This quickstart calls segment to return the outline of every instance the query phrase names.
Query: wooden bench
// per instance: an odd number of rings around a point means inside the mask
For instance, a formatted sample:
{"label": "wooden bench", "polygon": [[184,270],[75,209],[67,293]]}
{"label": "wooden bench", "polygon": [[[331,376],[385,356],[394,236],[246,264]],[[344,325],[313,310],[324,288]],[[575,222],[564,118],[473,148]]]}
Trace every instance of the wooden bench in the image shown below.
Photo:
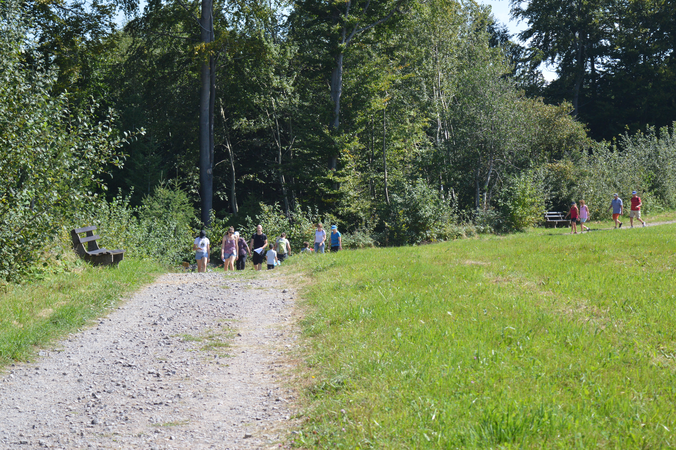
{"label": "wooden bench", "polygon": [[[71,230],[71,234],[74,251],[81,257],[94,265],[117,265],[123,258],[125,251],[121,249],[111,250],[104,248],[99,248],[96,240],[102,237],[93,233],[97,227],[95,226],[90,226]],[[81,237],[80,233],[86,233],[86,237]],[[88,245],[85,250],[85,243]]]}
{"label": "wooden bench", "polygon": [[570,219],[565,219],[566,213],[562,212],[547,212],[544,214],[545,222],[545,227],[552,227],[557,228],[558,224],[562,223],[566,226],[570,226]]}

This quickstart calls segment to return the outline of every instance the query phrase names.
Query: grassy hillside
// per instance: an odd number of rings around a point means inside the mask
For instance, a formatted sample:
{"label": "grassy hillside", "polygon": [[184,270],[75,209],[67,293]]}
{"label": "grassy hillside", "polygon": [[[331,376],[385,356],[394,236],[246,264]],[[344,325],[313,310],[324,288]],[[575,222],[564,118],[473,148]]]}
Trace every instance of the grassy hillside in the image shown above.
{"label": "grassy hillside", "polygon": [[314,282],[306,289],[308,315],[303,325],[308,345],[307,421],[297,443],[312,448],[658,448],[676,446],[676,326],[676,225],[602,231],[572,236],[561,230],[539,230],[533,233],[459,241],[429,246],[344,252],[334,255],[296,257],[293,265],[310,274]]}

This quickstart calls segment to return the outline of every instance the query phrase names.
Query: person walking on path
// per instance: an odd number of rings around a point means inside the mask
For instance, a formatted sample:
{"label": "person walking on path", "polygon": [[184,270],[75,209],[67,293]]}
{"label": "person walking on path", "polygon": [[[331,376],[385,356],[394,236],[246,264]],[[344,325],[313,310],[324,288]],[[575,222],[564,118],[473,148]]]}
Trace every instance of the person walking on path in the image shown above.
{"label": "person walking on path", "polygon": [[612,216],[615,223],[615,228],[622,228],[622,222],[618,219],[623,213],[623,203],[616,192],[612,201],[611,200],[611,205],[607,210],[612,210]]}
{"label": "person walking on path", "polygon": [[645,221],[642,220],[641,215],[641,211],[640,211],[642,204],[641,198],[637,195],[637,191],[632,191],[632,194],[629,219],[630,217],[630,227],[633,228],[633,220],[635,216],[641,223],[644,228],[646,225]]}
{"label": "person walking on path", "polygon": [[224,236],[222,240],[222,253],[221,257],[224,262],[225,271],[232,270],[234,272],[235,268],[234,264],[237,257],[237,241],[234,235],[235,233],[234,228],[230,227],[226,234]]}
{"label": "person walking on path", "polygon": [[336,225],[332,225],[331,228],[331,232],[330,236],[331,240],[331,252],[336,252],[340,250],[342,250],[342,239],[341,234],[338,230]]}
{"label": "person walking on path", "polygon": [[286,234],[284,231],[277,240],[274,246],[274,249],[277,253],[277,257],[280,262],[284,261],[288,255],[289,257],[291,253],[290,243],[286,238]]}
{"label": "person walking on path", "polygon": [[244,238],[240,237],[239,232],[235,232],[235,237],[237,241],[237,251],[236,270],[244,270],[246,266],[246,260],[250,250]]}
{"label": "person walking on path", "polygon": [[267,262],[267,269],[269,270],[274,269],[278,262],[277,252],[274,249],[273,243],[269,245],[270,249],[269,249],[266,254]]}
{"label": "person walking on path", "polygon": [[326,232],[323,228],[323,224],[321,223],[316,224],[317,230],[315,233],[314,249],[316,254],[320,253],[324,253],[326,236]]}
{"label": "person walking on path", "polygon": [[206,267],[209,259],[210,247],[210,241],[206,236],[206,232],[203,230],[201,230],[199,236],[195,239],[193,249],[196,253],[196,259],[197,263],[198,273],[206,272]]}
{"label": "person walking on path", "polygon": [[589,208],[586,204],[585,200],[580,200],[579,215],[580,219],[581,231],[582,232],[586,229],[587,233],[591,229],[584,224],[589,220],[590,216]]}
{"label": "person walking on path", "polygon": [[258,224],[256,228],[256,233],[252,237],[249,245],[252,250],[252,260],[255,270],[261,270],[261,266],[265,258],[265,251],[268,244],[268,240],[266,235],[262,231],[262,225]]}
{"label": "person walking on path", "polygon": [[579,216],[579,211],[577,206],[575,202],[571,202],[571,207],[569,211],[564,218],[570,216],[571,232],[571,234],[577,234],[577,223]]}

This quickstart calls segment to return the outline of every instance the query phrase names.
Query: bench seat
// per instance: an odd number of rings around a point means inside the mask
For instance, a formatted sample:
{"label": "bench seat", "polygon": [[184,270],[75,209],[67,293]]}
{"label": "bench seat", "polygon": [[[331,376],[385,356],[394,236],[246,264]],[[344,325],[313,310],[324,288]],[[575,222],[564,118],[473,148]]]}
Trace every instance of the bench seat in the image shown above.
{"label": "bench seat", "polygon": [[561,212],[552,211],[544,213],[545,223],[545,227],[552,227],[557,228],[558,224],[562,223],[566,226],[570,226],[570,220],[565,218],[567,213]]}
{"label": "bench seat", "polygon": [[[109,250],[105,248],[100,248],[96,241],[102,237],[92,234],[96,229],[95,225],[71,230],[71,235],[73,243],[73,249],[82,258],[94,265],[117,265],[123,259],[125,251],[121,249]],[[85,237],[80,236],[81,233],[86,233]],[[86,249],[84,244],[87,244]]]}

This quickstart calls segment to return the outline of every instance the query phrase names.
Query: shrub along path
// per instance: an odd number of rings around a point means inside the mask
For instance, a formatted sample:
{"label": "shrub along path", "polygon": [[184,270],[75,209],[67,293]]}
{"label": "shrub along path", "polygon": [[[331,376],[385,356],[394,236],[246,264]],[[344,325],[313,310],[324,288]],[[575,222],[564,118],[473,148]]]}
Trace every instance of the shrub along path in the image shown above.
{"label": "shrub along path", "polygon": [[95,448],[128,449],[242,449],[271,447],[291,425],[289,405],[295,394],[282,383],[282,373],[288,370],[285,352],[295,345],[296,333],[291,323],[294,294],[281,289],[273,274],[260,274],[254,279],[251,273],[224,276],[221,271],[207,274],[167,274],[139,292],[95,326],[62,342],[57,350],[40,352],[42,357],[35,364],[14,364],[3,374],[0,385],[0,447],[10,449],[43,447],[69,449]]}

